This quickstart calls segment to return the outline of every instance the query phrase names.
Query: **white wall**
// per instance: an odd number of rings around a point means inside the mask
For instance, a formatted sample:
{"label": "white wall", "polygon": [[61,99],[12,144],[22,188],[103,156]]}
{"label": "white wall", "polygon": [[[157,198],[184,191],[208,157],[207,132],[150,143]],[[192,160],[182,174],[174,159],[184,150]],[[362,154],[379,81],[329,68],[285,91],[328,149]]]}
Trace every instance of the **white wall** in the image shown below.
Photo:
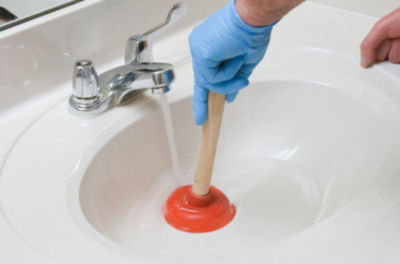
{"label": "white wall", "polygon": [[309,1],[317,2],[325,4],[358,12],[377,17],[381,17],[395,9],[400,7],[400,0],[311,0]]}

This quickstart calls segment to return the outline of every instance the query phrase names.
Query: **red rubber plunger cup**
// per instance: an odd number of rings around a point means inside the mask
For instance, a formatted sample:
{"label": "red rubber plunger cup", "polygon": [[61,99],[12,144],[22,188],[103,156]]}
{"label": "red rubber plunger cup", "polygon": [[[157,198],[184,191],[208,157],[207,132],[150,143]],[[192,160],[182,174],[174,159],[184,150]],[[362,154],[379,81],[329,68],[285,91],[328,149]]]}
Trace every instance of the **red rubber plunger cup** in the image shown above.
{"label": "red rubber plunger cup", "polygon": [[228,198],[219,190],[213,186],[210,186],[210,192],[206,195],[200,196],[193,193],[191,184],[179,188],[173,192],[166,202],[166,206],[167,210],[165,214],[165,219],[169,224],[177,229],[188,232],[200,233],[213,231],[221,228],[228,224],[234,218],[236,210],[234,205],[230,204]]}
{"label": "red rubber plunger cup", "polygon": [[235,207],[222,192],[210,184],[216,149],[225,101],[225,95],[209,92],[208,111],[208,118],[203,127],[201,142],[194,182],[193,186],[189,185],[181,187],[174,191],[167,200],[165,207],[165,218],[168,223],[175,228],[183,231],[190,232],[200,233],[213,231],[223,227],[233,220],[236,211]]}

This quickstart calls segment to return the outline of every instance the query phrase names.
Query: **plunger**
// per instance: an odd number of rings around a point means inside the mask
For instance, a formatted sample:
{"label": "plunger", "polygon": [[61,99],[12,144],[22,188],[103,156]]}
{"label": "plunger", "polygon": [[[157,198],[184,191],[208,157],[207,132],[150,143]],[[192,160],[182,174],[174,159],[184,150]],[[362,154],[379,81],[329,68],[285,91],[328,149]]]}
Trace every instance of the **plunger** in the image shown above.
{"label": "plunger", "polygon": [[182,186],[174,191],[166,201],[165,210],[165,220],[172,226],[177,229],[188,232],[200,233],[213,231],[221,228],[225,226],[234,218],[236,210],[235,207],[222,192],[215,187],[210,185],[219,133],[225,102],[225,95],[221,94],[217,94],[210,91],[208,101],[208,118],[203,126],[199,155],[193,185]]}

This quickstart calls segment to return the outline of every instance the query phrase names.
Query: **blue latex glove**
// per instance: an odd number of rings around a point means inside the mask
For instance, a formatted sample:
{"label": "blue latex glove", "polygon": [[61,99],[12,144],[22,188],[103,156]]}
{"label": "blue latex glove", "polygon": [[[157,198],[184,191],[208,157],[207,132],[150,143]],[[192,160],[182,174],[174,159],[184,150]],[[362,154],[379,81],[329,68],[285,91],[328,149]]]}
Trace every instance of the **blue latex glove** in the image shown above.
{"label": "blue latex glove", "polygon": [[208,113],[208,90],[222,94],[226,94],[226,102],[233,102],[239,90],[245,87],[249,84],[248,79],[255,67],[263,58],[269,43],[271,31],[274,24],[262,27],[256,27],[248,25],[241,19],[234,6],[234,0],[232,0],[229,4],[216,12],[205,21],[194,29],[189,38],[191,52],[192,54],[195,83],[193,102],[195,121],[198,125],[202,125],[206,121]]}

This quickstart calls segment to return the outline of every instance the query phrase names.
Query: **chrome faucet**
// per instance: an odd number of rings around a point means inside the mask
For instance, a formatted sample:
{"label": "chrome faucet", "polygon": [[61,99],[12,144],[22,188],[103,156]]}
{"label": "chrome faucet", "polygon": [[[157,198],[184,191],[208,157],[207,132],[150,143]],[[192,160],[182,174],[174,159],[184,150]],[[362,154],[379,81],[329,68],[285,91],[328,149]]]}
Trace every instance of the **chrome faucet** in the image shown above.
{"label": "chrome faucet", "polygon": [[95,68],[90,60],[80,60],[76,62],[73,75],[73,92],[69,101],[71,112],[75,114],[87,114],[91,115],[98,114],[123,103],[135,97],[150,88],[153,94],[159,94],[166,93],[170,90],[171,84],[174,80],[174,75],[173,65],[166,63],[159,63],[153,62],[152,45],[154,38],[186,13],[187,8],[185,3],[181,2],[172,6],[165,21],[152,29],[143,34],[135,35],[128,39],[125,51],[125,65],[120,66],[107,71],[97,76]]}

